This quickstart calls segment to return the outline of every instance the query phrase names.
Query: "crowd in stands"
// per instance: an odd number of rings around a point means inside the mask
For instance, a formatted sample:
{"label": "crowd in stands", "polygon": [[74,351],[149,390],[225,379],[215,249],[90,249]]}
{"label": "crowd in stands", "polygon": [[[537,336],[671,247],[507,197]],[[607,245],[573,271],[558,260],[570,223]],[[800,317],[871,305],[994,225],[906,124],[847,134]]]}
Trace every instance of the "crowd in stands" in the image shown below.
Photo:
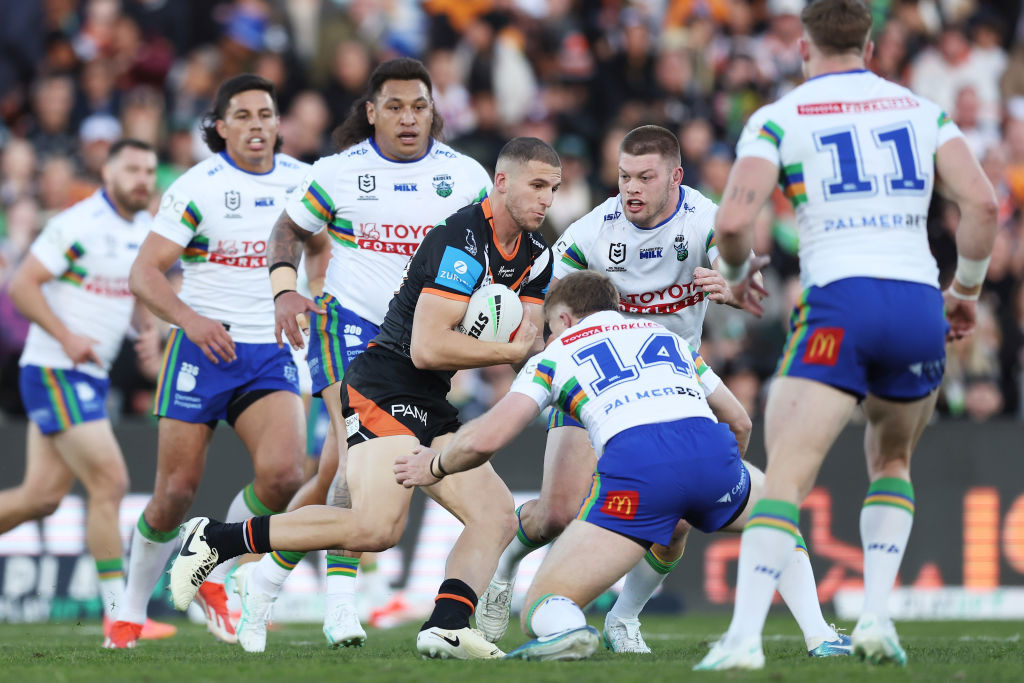
{"label": "crowd in stands", "polygon": [[[430,69],[447,142],[491,169],[503,143],[515,135],[533,135],[551,142],[562,157],[564,182],[544,230],[550,242],[573,221],[616,191],[618,145],[625,132],[642,123],[659,123],[678,133],[683,153],[684,183],[717,200],[725,184],[738,135],[749,114],[801,82],[799,0],[43,0],[0,3],[0,278],[2,288],[47,219],[95,191],[108,145],[123,135],[152,143],[160,150],[159,190],[207,154],[196,128],[221,80],[247,70],[266,77],[278,87],[285,152],[308,162],[333,152],[329,135],[361,94],[374,64],[399,55],[421,58]],[[981,421],[999,415],[1024,418],[1024,13],[1018,3],[977,0],[869,0],[875,17],[873,71],[938,102],[961,128],[999,194],[1000,228],[974,335],[949,347],[946,381],[941,389],[940,416]],[[763,319],[712,304],[701,351],[756,417],[787,333],[789,314],[799,294],[795,218],[780,194],[758,222],[756,251],[773,257],[765,278],[772,295]],[[0,415],[18,416],[17,359],[28,328],[4,292],[0,297]],[[148,414],[153,384],[142,378],[129,345],[113,372],[117,414]],[[510,368],[493,368],[461,375],[452,389],[471,416],[499,398],[512,380]],[[929,234],[945,285],[955,264],[956,208],[936,196],[929,218]]]}

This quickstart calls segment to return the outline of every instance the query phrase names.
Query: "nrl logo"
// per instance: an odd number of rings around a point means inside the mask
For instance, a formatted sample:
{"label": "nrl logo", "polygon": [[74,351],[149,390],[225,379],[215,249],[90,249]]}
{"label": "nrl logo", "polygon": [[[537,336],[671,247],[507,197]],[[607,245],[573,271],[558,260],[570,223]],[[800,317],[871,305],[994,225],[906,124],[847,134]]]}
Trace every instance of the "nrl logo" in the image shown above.
{"label": "nrl logo", "polygon": [[626,243],[610,243],[609,248],[609,260],[615,264],[621,264],[626,258]]}
{"label": "nrl logo", "polygon": [[364,193],[369,193],[374,191],[376,186],[375,180],[375,176],[369,173],[358,176],[358,189]]}
{"label": "nrl logo", "polygon": [[444,174],[433,176],[432,184],[438,196],[445,198],[449,197],[453,191],[453,183],[450,175]]}
{"label": "nrl logo", "polygon": [[684,261],[688,256],[688,245],[685,236],[680,234],[675,237],[674,248],[677,254],[677,261]]}
{"label": "nrl logo", "polygon": [[225,192],[225,205],[228,210],[232,211],[239,210],[241,203],[241,199],[240,194],[237,190],[233,190]]}

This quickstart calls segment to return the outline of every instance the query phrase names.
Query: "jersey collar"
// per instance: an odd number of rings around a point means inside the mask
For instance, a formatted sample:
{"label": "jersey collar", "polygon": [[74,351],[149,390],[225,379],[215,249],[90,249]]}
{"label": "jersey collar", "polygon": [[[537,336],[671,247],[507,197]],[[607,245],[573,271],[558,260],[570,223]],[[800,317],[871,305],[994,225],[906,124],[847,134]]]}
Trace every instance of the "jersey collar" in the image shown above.
{"label": "jersey collar", "polygon": [[219,154],[224,161],[232,167],[245,174],[257,176],[263,176],[271,174],[276,168],[276,153],[273,158],[273,164],[270,170],[262,173],[251,172],[244,169],[237,165],[233,159],[227,154],[226,150],[222,150]]}
{"label": "jersey collar", "polygon": [[388,158],[382,153],[373,136],[370,136],[368,141],[373,150],[377,153],[380,158],[391,163],[402,164],[414,163],[423,159],[430,154],[435,140],[431,137],[429,138],[428,145],[424,153],[420,156],[416,158],[408,160],[397,160]]}
{"label": "jersey collar", "polygon": [[806,82],[823,78],[830,76],[844,75],[853,74],[860,74],[867,73],[870,71],[867,69],[854,69],[850,70],[825,73],[809,78]]}
{"label": "jersey collar", "polygon": [[[654,230],[663,226],[673,220],[678,213],[683,204],[685,194],[685,190],[681,184],[679,190],[679,196],[676,208],[670,216],[661,222],[654,226],[648,227],[637,226],[627,219],[630,225],[639,230]],[[621,194],[620,197],[620,204],[621,200]]]}
{"label": "jersey collar", "polygon": [[108,206],[113,213],[120,219],[128,223],[133,222],[130,220],[126,220],[120,213],[107,192],[105,188],[101,188],[98,193]]}

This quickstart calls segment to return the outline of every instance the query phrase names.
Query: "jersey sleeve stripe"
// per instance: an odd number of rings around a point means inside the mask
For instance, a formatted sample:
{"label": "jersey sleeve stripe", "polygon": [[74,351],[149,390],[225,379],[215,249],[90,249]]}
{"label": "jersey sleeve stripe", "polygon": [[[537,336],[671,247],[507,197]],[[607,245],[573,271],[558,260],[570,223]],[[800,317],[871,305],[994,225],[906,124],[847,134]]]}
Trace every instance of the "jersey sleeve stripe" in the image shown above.
{"label": "jersey sleeve stripe", "polygon": [[486,186],[481,189],[472,203],[481,202],[488,197],[488,190]]}
{"label": "jersey sleeve stripe", "polygon": [[188,244],[185,248],[181,259],[186,262],[202,262],[206,261],[209,253],[209,240],[206,236],[196,235]]}
{"label": "jersey sleeve stripe", "polygon": [[717,246],[717,240],[716,235],[713,229],[709,231],[705,245],[705,252],[709,252],[713,246]]}
{"label": "jersey sleeve stripe", "polygon": [[87,274],[86,270],[76,264],[72,264],[59,278],[60,281],[76,286],[80,287],[84,281]]}
{"label": "jersey sleeve stripe", "polygon": [[945,111],[942,111],[938,117],[937,122],[939,129],[946,125],[952,123],[951,119]]}
{"label": "jersey sleeve stripe", "polygon": [[540,305],[543,305],[543,299],[527,296],[519,296],[521,303],[528,303]]}
{"label": "jersey sleeve stripe", "polygon": [[587,262],[580,249],[573,243],[566,249],[561,258],[562,263],[570,267],[579,270],[587,269]]}
{"label": "jersey sleeve stripe", "polygon": [[198,208],[193,201],[188,203],[181,217],[180,222],[194,232],[195,232],[202,220],[202,215]]}
{"label": "jersey sleeve stripe", "polygon": [[69,262],[73,262],[82,256],[85,252],[83,245],[80,242],[76,241],[68,248],[64,255],[65,259]]}
{"label": "jersey sleeve stripe", "polygon": [[357,241],[354,235],[354,230],[351,221],[337,217],[327,226],[329,236],[340,245],[350,247],[358,247]]}
{"label": "jersey sleeve stripe", "polygon": [[537,367],[534,374],[533,381],[543,387],[547,390],[551,390],[555,368],[555,363],[548,361],[542,361]]}
{"label": "jersey sleeve stripe", "polygon": [[572,378],[567,382],[559,396],[558,404],[561,409],[578,421],[580,421],[580,410],[589,400],[576,379]]}
{"label": "jersey sleeve stripe", "polygon": [[433,288],[425,287],[421,290],[421,293],[428,293],[448,299],[457,301],[468,302],[470,297],[466,295],[455,293]]}
{"label": "jersey sleeve stripe", "polygon": [[794,208],[807,202],[806,187],[804,179],[803,166],[801,162],[785,166],[783,170],[780,174],[780,180],[783,187],[784,194],[791,202]]}
{"label": "jersey sleeve stripe", "polygon": [[767,120],[758,133],[758,138],[766,140],[779,147],[784,134],[784,130],[775,123]]}
{"label": "jersey sleeve stripe", "polygon": [[334,211],[334,206],[324,189],[313,180],[302,199],[302,202],[313,215],[322,221],[327,222],[331,221]]}
{"label": "jersey sleeve stripe", "polygon": [[709,368],[708,367],[698,352],[691,349],[691,357],[694,363],[698,377],[702,376]]}

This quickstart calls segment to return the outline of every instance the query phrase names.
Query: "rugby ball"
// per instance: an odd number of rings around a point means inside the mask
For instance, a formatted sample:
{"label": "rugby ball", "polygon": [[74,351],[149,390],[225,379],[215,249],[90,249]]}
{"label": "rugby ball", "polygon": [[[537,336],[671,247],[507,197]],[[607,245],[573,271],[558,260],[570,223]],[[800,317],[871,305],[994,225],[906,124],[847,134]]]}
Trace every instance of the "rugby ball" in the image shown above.
{"label": "rugby ball", "polygon": [[516,293],[504,285],[498,284],[488,284],[475,291],[471,296],[463,319],[456,329],[460,332],[469,336],[483,341],[500,342],[509,342],[522,321],[523,313],[523,306]]}

